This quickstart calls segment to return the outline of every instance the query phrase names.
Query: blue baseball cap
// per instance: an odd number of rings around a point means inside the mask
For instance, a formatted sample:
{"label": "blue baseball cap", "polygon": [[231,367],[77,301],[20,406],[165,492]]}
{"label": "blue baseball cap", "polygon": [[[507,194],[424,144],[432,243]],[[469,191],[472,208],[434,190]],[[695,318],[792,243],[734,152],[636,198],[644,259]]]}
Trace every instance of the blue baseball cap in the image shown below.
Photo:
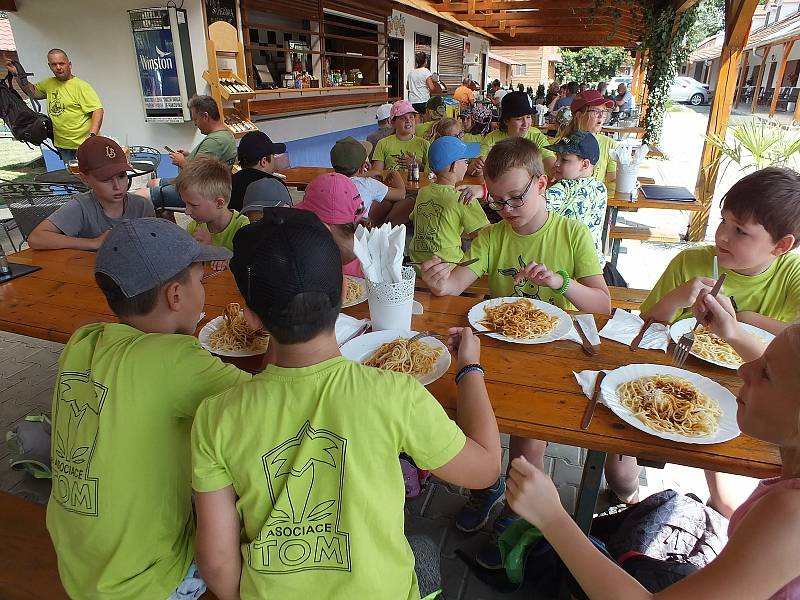
{"label": "blue baseball cap", "polygon": [[570,135],[563,137],[554,144],[546,146],[547,149],[560,154],[574,154],[584,159],[588,159],[592,165],[596,164],[600,156],[599,142],[591,132],[577,131]]}
{"label": "blue baseball cap", "polygon": [[465,143],[459,138],[452,136],[444,136],[435,140],[431,145],[428,152],[428,156],[431,170],[438,171],[448,168],[453,162],[463,159],[471,159],[480,155],[480,143]]}

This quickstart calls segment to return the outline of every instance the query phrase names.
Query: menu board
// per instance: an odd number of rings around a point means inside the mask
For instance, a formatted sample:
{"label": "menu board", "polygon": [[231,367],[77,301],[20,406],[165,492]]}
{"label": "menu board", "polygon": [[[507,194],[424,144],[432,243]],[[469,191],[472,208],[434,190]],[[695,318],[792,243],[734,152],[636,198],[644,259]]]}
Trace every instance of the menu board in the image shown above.
{"label": "menu board", "polygon": [[205,0],[205,10],[207,26],[218,21],[224,21],[236,28],[237,24],[236,0]]}

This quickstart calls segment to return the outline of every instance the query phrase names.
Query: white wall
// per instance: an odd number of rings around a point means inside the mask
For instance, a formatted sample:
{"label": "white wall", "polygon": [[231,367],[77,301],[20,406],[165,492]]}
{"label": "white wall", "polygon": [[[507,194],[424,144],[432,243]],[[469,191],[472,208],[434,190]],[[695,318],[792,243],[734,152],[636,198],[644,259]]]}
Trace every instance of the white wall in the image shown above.
{"label": "white wall", "polygon": [[[53,47],[64,48],[72,61],[74,74],[89,82],[97,91],[105,110],[102,133],[130,144],[149,145],[160,149],[164,146],[191,148],[201,136],[192,123],[178,124],[146,123],[135,55],[127,10],[163,5],[152,0],[23,0],[17,3],[18,11],[9,13],[20,59],[27,70],[35,73],[34,82],[51,75],[47,65],[46,52]],[[189,22],[191,48],[195,69],[195,81],[198,93],[208,93],[208,86],[201,76],[207,65],[201,0],[186,0],[184,4]]]}
{"label": "white wall", "polygon": [[490,44],[486,39],[472,35],[468,35],[466,39],[471,45],[470,54],[478,54],[480,58],[483,54],[484,65],[479,64],[468,66],[468,72],[472,79],[480,84],[480,89],[486,89],[487,81],[480,80],[482,71],[488,75],[488,70],[482,69],[488,61],[488,53],[490,49]]}
{"label": "white wall", "polygon": [[[438,61],[438,25],[433,22],[424,20],[412,15],[393,10],[392,16],[402,15],[405,23],[405,30],[403,50],[404,62],[404,72],[407,81],[409,73],[415,68],[414,59],[414,44],[415,34],[418,33],[431,37],[432,41],[431,61],[430,70],[435,72]],[[405,91],[405,82],[403,82],[403,88]],[[407,98],[407,90],[405,94]]]}

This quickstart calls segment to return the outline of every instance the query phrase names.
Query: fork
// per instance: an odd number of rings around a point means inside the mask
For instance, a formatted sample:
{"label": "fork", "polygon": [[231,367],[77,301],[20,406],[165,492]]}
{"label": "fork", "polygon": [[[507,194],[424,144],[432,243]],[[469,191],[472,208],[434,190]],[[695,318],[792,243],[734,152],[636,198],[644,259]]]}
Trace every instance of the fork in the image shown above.
{"label": "fork", "polygon": [[[441,334],[429,331],[423,331],[416,334],[416,335],[409,339],[409,343],[419,340],[426,337],[431,337],[444,340],[448,339],[450,335]],[[473,330],[473,335],[485,335],[497,332],[495,330],[477,331]]]}
{"label": "fork", "polygon": [[[442,263],[451,264],[457,266],[468,266],[478,261],[480,259],[477,257],[466,261],[458,262],[441,260]],[[422,265],[422,262],[408,262],[407,265]]]}
{"label": "fork", "polygon": [[[698,318],[692,330],[682,335],[673,351],[673,365],[681,368],[687,359],[693,345],[695,339],[694,332],[701,324],[701,319]],[[723,285],[726,277],[726,273],[722,273],[710,293],[711,297],[716,297]]]}

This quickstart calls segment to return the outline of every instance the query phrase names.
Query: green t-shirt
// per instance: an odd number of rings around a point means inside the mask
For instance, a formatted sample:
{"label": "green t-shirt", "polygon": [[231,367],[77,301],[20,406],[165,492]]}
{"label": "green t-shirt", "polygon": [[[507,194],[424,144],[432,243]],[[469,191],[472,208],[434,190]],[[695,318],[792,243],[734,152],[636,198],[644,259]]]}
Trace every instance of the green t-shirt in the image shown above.
{"label": "green t-shirt", "polygon": [[[531,127],[524,137],[535,144],[539,149],[543,158],[551,158],[555,157],[555,153],[545,148],[552,143],[540,130],[535,127]],[[486,157],[493,145],[509,137],[508,133],[500,130],[495,130],[484,136],[481,147],[481,156]]]}
{"label": "green t-shirt", "polygon": [[[220,232],[212,234],[212,245],[224,247],[233,251],[233,239],[236,232],[241,228],[249,224],[251,220],[246,216],[241,214],[235,210],[231,210],[232,215],[229,224]],[[193,234],[198,227],[202,227],[207,228],[207,224],[197,222],[193,220],[188,223],[187,228],[188,233]]]}
{"label": "green t-shirt", "polygon": [[477,134],[465,133],[463,136],[464,143],[477,143],[482,144],[485,136]]}
{"label": "green t-shirt", "polygon": [[237,158],[237,148],[235,139],[232,133],[227,130],[220,130],[209,133],[188,155],[189,160],[199,155],[210,156],[228,164],[233,165]]}
{"label": "green t-shirt", "polygon": [[561,179],[545,191],[545,197],[548,210],[568,218],[575,219],[587,225],[591,233],[596,249],[599,262],[602,268],[606,262],[602,245],[602,237],[607,205],[607,195],[606,186],[594,177],[586,177],[570,180]]}
{"label": "green t-shirt", "polygon": [[67,149],[77,149],[88,136],[91,128],[91,114],[102,107],[98,95],[89,83],[75,76],[65,82],[52,77],[34,84],[35,89],[40,93],[46,95],[48,107],[48,113],[53,122],[54,140],[55,147]]}
{"label": "green t-shirt", "polygon": [[197,411],[192,432],[193,488],[200,492],[215,491],[233,485],[242,522],[241,551],[243,562],[240,590],[242,600],[261,598],[299,598],[311,595],[328,600],[387,597],[419,600],[419,591],[414,572],[414,559],[404,534],[404,482],[397,457],[402,451],[413,457],[420,469],[438,469],[453,459],[465,446],[465,436],[426,389],[410,376],[368,368],[339,356],[312,366],[292,369],[270,365],[252,381],[205,401]]}
{"label": "green t-shirt", "polygon": [[542,300],[568,310],[576,308],[563,296],[548,288],[524,281],[514,286],[513,279],[519,270],[531,262],[542,263],[553,271],[565,270],[573,280],[603,274],[598,262],[595,247],[588,229],[583,223],[550,212],[546,223],[537,231],[528,235],[518,235],[505,220],[484,228],[473,242],[465,259],[480,258],[478,262],[468,266],[479,278],[487,273],[490,292],[492,297],[521,296]]}
{"label": "green t-shirt", "polygon": [[435,125],[436,121],[426,121],[416,126],[415,131],[415,136],[427,139],[427,136],[432,127]]}
{"label": "green t-shirt", "polygon": [[602,182],[606,183],[609,188],[609,194],[612,194],[609,184],[614,182],[607,182],[607,178],[610,173],[616,173],[616,161],[612,159],[609,154],[611,149],[616,147],[617,143],[612,137],[602,134],[593,134],[598,142],[600,153],[599,159],[595,164],[593,172],[593,176]]}
{"label": "green t-shirt", "polygon": [[132,600],[169,597],[183,578],[193,558],[195,529],[191,499],[190,431],[192,418],[202,399],[250,379],[250,375],[224,363],[204,350],[193,336],[144,333],[125,324],[89,324],[74,333],[61,354],[52,405],[52,460],[53,486],[47,509],[47,526],[57,554],[60,578],[69,597]]}
{"label": "green t-shirt", "polygon": [[373,160],[378,160],[383,161],[385,170],[397,170],[398,168],[396,157],[404,153],[411,153],[416,157],[420,167],[420,171],[424,170],[427,163],[427,156],[430,143],[421,137],[415,136],[408,140],[402,141],[398,139],[396,135],[391,135],[380,140],[376,146],[373,153]]}
{"label": "green t-shirt", "polygon": [[[724,268],[719,267],[719,272],[727,274],[721,293],[730,297],[734,301],[738,311],[751,311],[787,323],[795,321],[800,315],[800,255],[792,252],[779,256],[763,273],[753,276],[746,276]],[[641,306],[641,312],[646,313],[669,292],[695,277],[713,277],[713,258],[716,253],[716,246],[710,245],[685,250],[679,253],[670,263],[650,293]],[[693,316],[691,307],[677,310],[670,321],[673,322]]]}
{"label": "green t-shirt", "polygon": [[410,255],[413,261],[420,262],[429,259],[435,254],[444,260],[458,262],[463,256],[461,241],[462,234],[471,233],[489,224],[488,220],[479,202],[475,200],[465,206],[459,199],[460,193],[452,186],[432,183],[418,191],[416,203],[410,217],[414,223],[414,233],[411,244]]}

